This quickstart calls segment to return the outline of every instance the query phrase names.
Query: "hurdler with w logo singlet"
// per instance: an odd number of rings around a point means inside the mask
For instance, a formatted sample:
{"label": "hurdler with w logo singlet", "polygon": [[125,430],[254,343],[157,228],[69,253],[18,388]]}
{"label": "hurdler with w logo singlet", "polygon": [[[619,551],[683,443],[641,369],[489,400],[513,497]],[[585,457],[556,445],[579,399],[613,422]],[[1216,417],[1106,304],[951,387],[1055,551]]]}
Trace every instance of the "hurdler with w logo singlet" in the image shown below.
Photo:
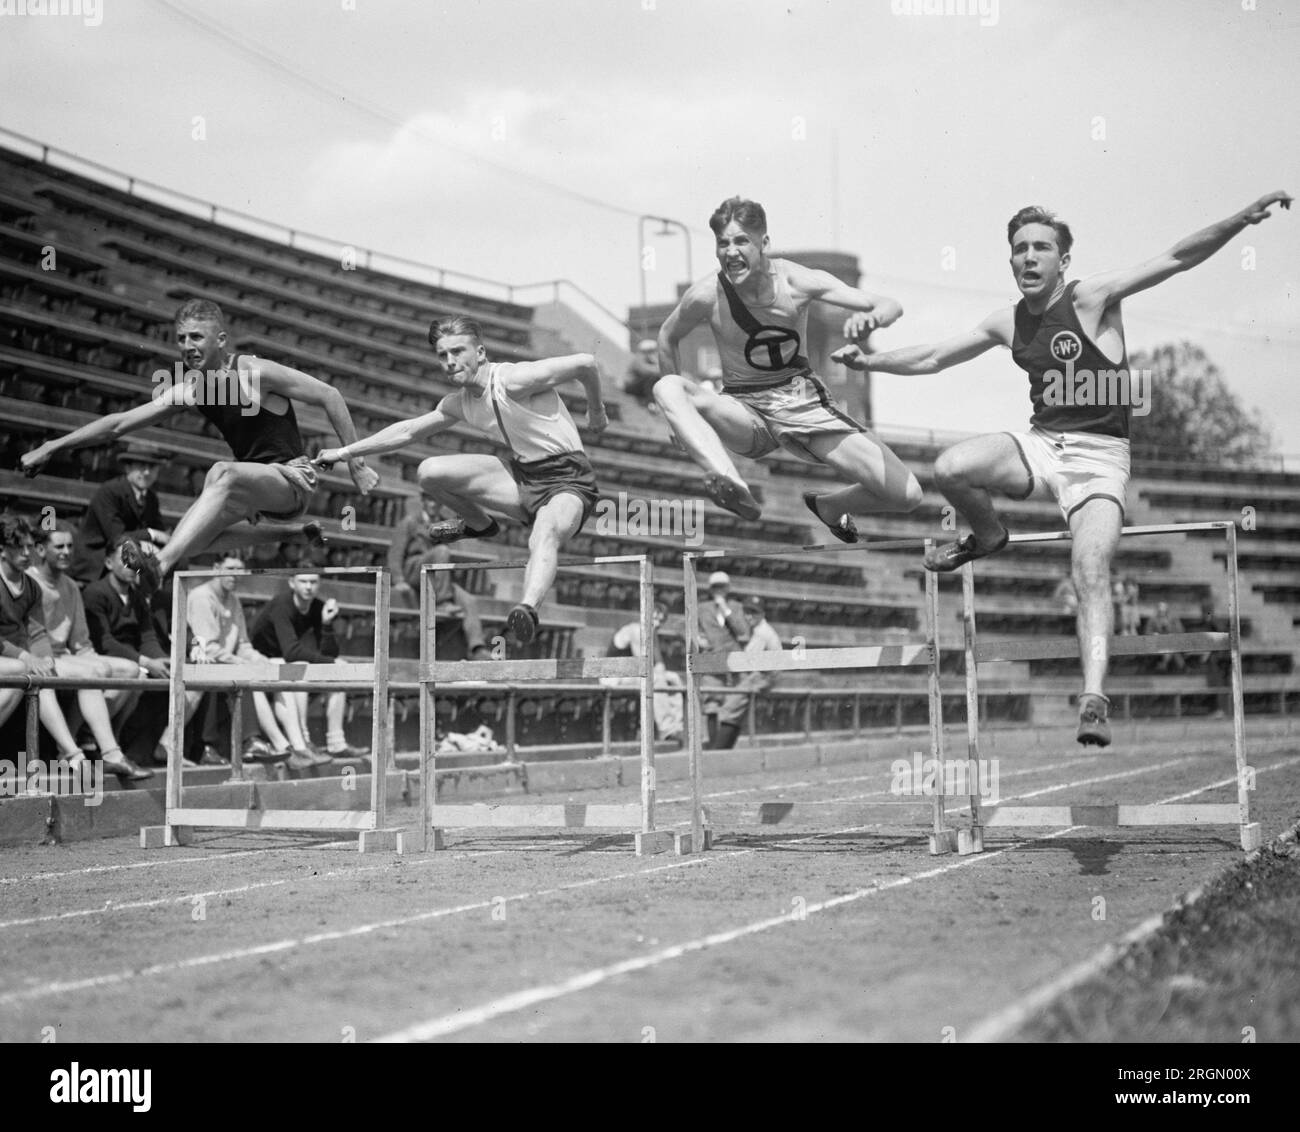
{"label": "hurdler with w logo singlet", "polygon": [[1129,375],[1120,302],[1206,260],[1238,233],[1268,217],[1274,204],[1289,208],[1293,198],[1282,191],[1263,196],[1239,212],[1182,239],[1163,254],[1135,266],[1066,282],[1073,238],[1069,225],[1047,210],[1033,205],[1019,210],[1007,225],[1011,267],[1022,299],[991,314],[973,330],[941,342],[868,355],[849,345],[832,356],[852,368],[908,375],[933,374],[1001,345],[1010,349],[1014,362],[1028,373],[1033,412],[1029,431],[976,436],[942,452],[933,465],[936,484],[972,526],[970,534],[927,552],[925,568],[945,573],[1002,550],[1010,539],[989,494],[996,491],[1015,499],[1042,497],[1055,499],[1071,532],[1072,576],[1079,597],[1078,630],[1084,687],[1079,699],[1078,743],[1103,747],[1111,743],[1107,698],[1103,693],[1113,628],[1110,569],[1123,524],[1129,468],[1130,388],[1127,381],[1114,383],[1120,397],[1060,398],[1061,372]]}
{"label": "hurdler with w logo singlet", "polygon": [[[693,284],[665,322],[659,334],[660,364],[666,375],[655,384],[654,396],[679,441],[704,473],[704,493],[719,506],[750,521],[760,516],[759,506],[738,473],[730,453],[758,460],[782,447],[805,462],[830,466],[848,485],[825,494],[804,493],[805,506],[843,542],[858,541],[853,515],[914,510],[923,496],[917,480],[892,451],[834,402],[803,354],[809,304],[818,301],[854,312],[845,323],[844,336],[852,341],[893,322],[903,313],[898,303],[851,286],[826,273],[770,256],[765,212],[760,204],[734,196],[721,204],[710,219],[720,271]],[[721,355],[725,386],[720,394],[681,376],[677,347],[692,327],[709,324]]]}

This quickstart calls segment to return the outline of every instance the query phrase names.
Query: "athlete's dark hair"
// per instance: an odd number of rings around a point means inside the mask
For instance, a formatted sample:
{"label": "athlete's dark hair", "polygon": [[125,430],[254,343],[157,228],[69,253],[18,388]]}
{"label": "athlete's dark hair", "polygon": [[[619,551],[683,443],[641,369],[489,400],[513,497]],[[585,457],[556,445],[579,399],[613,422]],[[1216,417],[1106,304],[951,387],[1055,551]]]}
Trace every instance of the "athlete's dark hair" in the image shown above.
{"label": "athlete's dark hair", "polygon": [[720,204],[709,219],[709,225],[715,236],[720,236],[723,229],[734,220],[747,230],[767,234],[767,221],[764,207],[757,202],[734,195]]}
{"label": "athlete's dark hair", "polygon": [[18,547],[33,536],[32,528],[29,522],[22,516],[11,514],[2,514],[0,518],[0,547]]}
{"label": "athlete's dark hair", "polygon": [[54,524],[47,526],[43,523],[36,527],[32,534],[37,545],[47,545],[54,533],[62,533],[75,537],[73,529],[66,521],[57,520]]}
{"label": "athlete's dark hair", "polygon": [[1072,233],[1067,223],[1059,219],[1053,212],[1040,206],[1026,206],[1018,211],[1009,221],[1007,234],[1008,242],[1012,244],[1016,232],[1025,225],[1035,223],[1050,226],[1055,232],[1059,251],[1062,256],[1070,252],[1073,241]]}
{"label": "athlete's dark hair", "polygon": [[177,310],[173,321],[178,326],[182,321],[195,320],[213,322],[224,328],[225,324],[225,316],[219,305],[211,300],[192,298],[183,303]]}
{"label": "athlete's dark hair", "polygon": [[436,320],[431,323],[428,335],[429,344],[435,346],[439,337],[465,335],[471,336],[481,343],[483,335],[480,324],[475,320],[465,316],[460,316],[447,320]]}

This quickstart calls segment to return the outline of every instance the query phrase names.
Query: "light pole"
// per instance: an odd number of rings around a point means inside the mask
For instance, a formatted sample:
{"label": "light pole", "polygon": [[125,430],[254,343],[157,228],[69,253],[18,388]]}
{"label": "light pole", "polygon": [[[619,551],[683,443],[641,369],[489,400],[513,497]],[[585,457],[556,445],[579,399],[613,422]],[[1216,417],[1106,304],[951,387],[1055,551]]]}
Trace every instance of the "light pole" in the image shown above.
{"label": "light pole", "polygon": [[646,214],[638,218],[638,255],[641,317],[640,323],[641,337],[648,335],[645,255],[646,251],[645,225],[646,221],[658,222],[661,226],[660,231],[655,234],[661,236],[670,234],[670,228],[677,228],[682,232],[685,238],[686,261],[688,284],[693,278],[690,230],[685,224],[669,218]]}

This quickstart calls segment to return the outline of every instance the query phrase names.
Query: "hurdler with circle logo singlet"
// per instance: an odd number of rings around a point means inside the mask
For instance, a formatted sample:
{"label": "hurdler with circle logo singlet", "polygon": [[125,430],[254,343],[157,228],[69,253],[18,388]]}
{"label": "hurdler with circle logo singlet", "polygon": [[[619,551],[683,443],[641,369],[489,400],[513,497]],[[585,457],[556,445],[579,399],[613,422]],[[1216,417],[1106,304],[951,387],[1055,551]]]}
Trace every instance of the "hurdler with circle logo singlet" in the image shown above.
{"label": "hurdler with circle logo singlet", "polygon": [[832,358],[852,368],[908,375],[933,374],[998,346],[1008,347],[1016,364],[1028,373],[1033,410],[1029,431],[976,436],[942,452],[933,465],[936,485],[971,525],[971,533],[927,552],[924,564],[930,571],[947,572],[1002,550],[1010,539],[989,494],[996,491],[1015,499],[1042,497],[1055,499],[1071,532],[1072,576],[1078,595],[1078,632],[1084,688],[1079,698],[1078,743],[1103,747],[1110,743],[1109,701],[1103,692],[1113,628],[1110,569],[1122,528],[1129,471],[1129,424],[1137,402],[1127,358],[1120,302],[1204,261],[1245,228],[1267,219],[1274,204],[1290,208],[1291,196],[1274,191],[1227,218],[1182,239],[1163,254],[1135,266],[1066,282],[1073,236],[1067,223],[1038,205],[1020,209],[1007,224],[1011,268],[1022,299],[993,312],[973,330],[941,342],[868,355],[852,345],[835,352]]}
{"label": "hurdler with circle logo singlet", "polygon": [[[719,506],[746,519],[757,519],[762,511],[738,472],[730,453],[758,460],[782,447],[803,461],[830,467],[849,485],[827,493],[804,493],[805,506],[843,542],[858,541],[853,515],[914,510],[923,496],[918,482],[892,451],[835,403],[803,354],[809,304],[818,301],[854,312],[845,322],[845,337],[852,341],[893,322],[903,313],[898,303],[851,286],[828,273],[770,256],[765,212],[760,204],[734,196],[723,202],[710,218],[720,271],[693,284],[665,322],[659,334],[660,365],[665,374],[654,387],[654,396],[678,440],[704,473],[704,493]],[[724,384],[721,394],[681,376],[676,347],[692,327],[708,323],[719,348]]]}

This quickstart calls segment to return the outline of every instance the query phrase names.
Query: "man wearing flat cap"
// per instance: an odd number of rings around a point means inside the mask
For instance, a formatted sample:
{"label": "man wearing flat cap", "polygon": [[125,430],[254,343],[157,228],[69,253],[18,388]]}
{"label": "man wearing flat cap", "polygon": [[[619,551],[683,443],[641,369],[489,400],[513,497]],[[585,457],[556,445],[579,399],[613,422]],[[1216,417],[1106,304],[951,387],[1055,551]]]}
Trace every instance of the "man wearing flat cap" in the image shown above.
{"label": "man wearing flat cap", "polygon": [[107,551],[122,534],[128,535],[147,553],[154,553],[168,542],[169,534],[163,525],[159,496],[154,487],[159,467],[169,458],[160,450],[145,443],[127,442],[117,458],[123,474],[102,484],[92,498],[78,529],[72,561],[68,573],[83,586],[102,577]]}
{"label": "man wearing flat cap", "polygon": [[[750,630],[739,602],[730,598],[731,582],[727,573],[716,571],[708,577],[708,598],[700,601],[698,608],[698,648],[701,653],[728,653],[743,648],[750,638]],[[701,710],[709,724],[709,734],[715,734],[718,714],[722,706],[724,689],[735,682],[735,674],[707,675],[701,676]]]}

